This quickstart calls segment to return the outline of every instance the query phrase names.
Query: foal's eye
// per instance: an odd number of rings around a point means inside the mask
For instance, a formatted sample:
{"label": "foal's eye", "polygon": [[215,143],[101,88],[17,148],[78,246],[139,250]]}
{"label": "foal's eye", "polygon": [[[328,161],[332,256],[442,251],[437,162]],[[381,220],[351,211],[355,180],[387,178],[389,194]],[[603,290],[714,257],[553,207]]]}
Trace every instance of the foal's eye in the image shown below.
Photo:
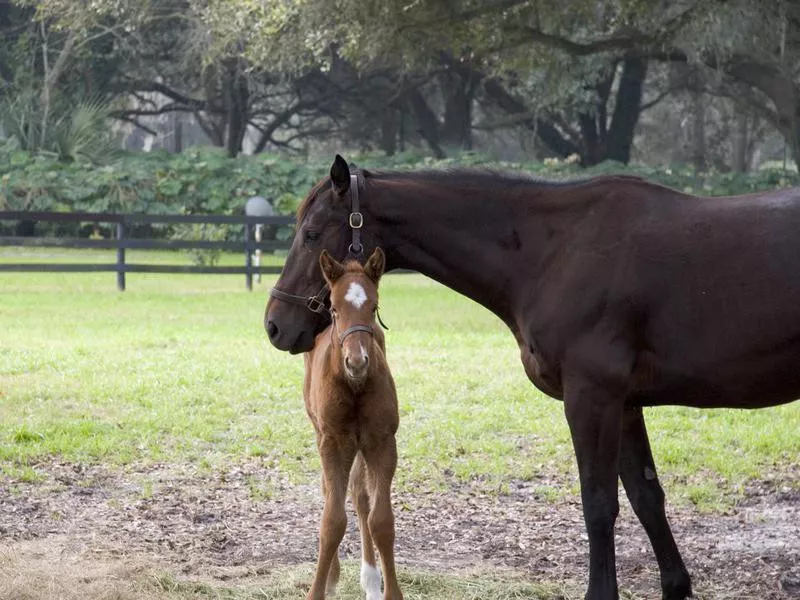
{"label": "foal's eye", "polygon": [[307,231],[305,234],[305,240],[309,242],[312,242],[317,241],[320,237],[320,233],[315,231]]}

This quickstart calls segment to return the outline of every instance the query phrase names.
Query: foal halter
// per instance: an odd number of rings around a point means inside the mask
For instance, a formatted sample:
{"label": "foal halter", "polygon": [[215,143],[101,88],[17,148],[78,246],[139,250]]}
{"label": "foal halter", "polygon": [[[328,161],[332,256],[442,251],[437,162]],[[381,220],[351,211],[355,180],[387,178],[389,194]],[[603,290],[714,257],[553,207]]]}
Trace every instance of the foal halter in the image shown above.
{"label": "foal halter", "polygon": [[[339,341],[340,346],[343,346],[345,339],[350,335],[357,332],[364,332],[369,334],[374,337],[375,333],[373,327],[368,325],[355,325],[348,328],[342,333],[338,335]],[[334,329],[338,334],[338,330],[335,325],[335,319],[333,319],[334,323]]]}
{"label": "foal halter", "polygon": [[[348,219],[348,223],[352,233],[352,240],[348,248],[349,254],[358,256],[363,254],[363,246],[361,242],[361,230],[363,226],[364,219],[359,206],[358,175],[351,174],[350,192],[351,202],[351,209]],[[330,293],[326,282],[314,296],[303,296],[289,293],[273,287],[270,291],[270,297],[289,303],[304,306],[313,313],[321,314],[327,310],[325,303]]]}

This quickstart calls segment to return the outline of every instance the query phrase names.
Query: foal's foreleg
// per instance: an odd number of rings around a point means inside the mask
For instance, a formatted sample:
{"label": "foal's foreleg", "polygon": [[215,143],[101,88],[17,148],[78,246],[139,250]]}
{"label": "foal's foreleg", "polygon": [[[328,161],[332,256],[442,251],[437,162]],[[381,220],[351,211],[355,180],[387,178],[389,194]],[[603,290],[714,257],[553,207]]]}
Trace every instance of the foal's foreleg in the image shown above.
{"label": "foal's foreleg", "polygon": [[376,558],[372,538],[370,534],[368,520],[370,509],[370,499],[367,480],[366,466],[363,455],[359,453],[356,457],[351,473],[350,480],[351,495],[357,514],[362,544],[362,560],[360,578],[360,584],[366,596],[366,600],[381,600],[381,575],[379,570],[376,566]]}
{"label": "foal's foreleg", "polygon": [[329,574],[337,555],[338,549],[347,527],[347,520],[345,506],[348,478],[355,454],[355,445],[348,441],[344,442],[332,436],[321,436],[318,443],[324,478],[325,502],[321,521],[318,563],[313,583],[307,597],[311,600],[324,600]]}
{"label": "foal's foreleg", "polygon": [[619,470],[623,484],[632,507],[647,533],[657,559],[661,576],[662,596],[663,600],[682,600],[691,596],[691,587],[690,578],[675,542],[665,514],[665,495],[658,481],[641,407],[635,407],[624,410],[624,418]]}
{"label": "foal's foreleg", "polygon": [[394,557],[394,542],[395,538],[394,519],[391,502],[391,485],[397,462],[396,441],[394,435],[390,435],[363,452],[367,468],[367,476],[371,499],[371,508],[367,521],[370,534],[379,551],[384,578],[384,600],[402,600],[403,596],[397,581]]}

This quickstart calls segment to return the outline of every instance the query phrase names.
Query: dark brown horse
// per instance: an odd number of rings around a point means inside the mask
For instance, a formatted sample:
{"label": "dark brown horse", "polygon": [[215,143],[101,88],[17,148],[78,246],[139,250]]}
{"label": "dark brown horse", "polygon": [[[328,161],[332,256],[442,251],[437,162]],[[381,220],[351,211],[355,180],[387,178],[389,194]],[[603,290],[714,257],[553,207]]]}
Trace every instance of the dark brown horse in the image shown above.
{"label": "dark brown horse", "polygon": [[657,478],[642,412],[642,406],[677,404],[705,408],[723,407],[756,408],[791,402],[800,395],[800,190],[785,190],[728,198],[698,198],[630,176],[608,176],[560,184],[514,175],[479,172],[350,173],[347,163],[338,155],[328,177],[313,189],[299,211],[297,235],[266,313],[265,326],[272,343],[279,349],[302,353],[312,346],[315,334],[327,325],[324,313],[311,311],[326,298],[317,258],[324,247],[337,257],[382,246],[388,267],[417,270],[484,305],[507,324],[516,338],[527,375],[540,390],[563,401],[578,463],[585,521],[589,536],[590,570],[587,598],[594,600],[618,598],[613,530],[618,511],[617,484],[620,476],[629,499],[649,537],[659,565],[664,599],[679,600],[691,596],[691,582],[665,516],[663,492]]}

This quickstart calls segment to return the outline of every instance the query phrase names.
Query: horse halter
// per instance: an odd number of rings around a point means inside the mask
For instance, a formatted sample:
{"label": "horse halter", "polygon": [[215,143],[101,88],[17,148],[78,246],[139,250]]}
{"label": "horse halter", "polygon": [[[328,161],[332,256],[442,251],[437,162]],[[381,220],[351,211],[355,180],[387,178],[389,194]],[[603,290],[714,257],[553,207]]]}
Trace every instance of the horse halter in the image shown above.
{"label": "horse halter", "polygon": [[338,334],[338,329],[335,324],[336,322],[334,317],[333,322],[334,324],[333,329],[338,335],[339,339],[339,343],[340,347],[343,347],[345,339],[350,335],[357,332],[363,332],[368,333],[372,336],[375,337],[375,332],[372,326],[366,325],[361,324],[352,326],[348,328],[342,333]]}
{"label": "horse halter", "polygon": [[[363,254],[363,246],[361,242],[361,230],[363,226],[364,219],[359,206],[358,175],[351,174],[350,194],[351,200],[351,209],[348,219],[348,223],[352,233],[352,240],[348,248],[348,253],[357,256]],[[304,296],[288,293],[273,287],[270,291],[270,297],[289,303],[304,306],[313,313],[320,314],[326,311],[325,303],[330,293],[326,282],[314,296]]]}

